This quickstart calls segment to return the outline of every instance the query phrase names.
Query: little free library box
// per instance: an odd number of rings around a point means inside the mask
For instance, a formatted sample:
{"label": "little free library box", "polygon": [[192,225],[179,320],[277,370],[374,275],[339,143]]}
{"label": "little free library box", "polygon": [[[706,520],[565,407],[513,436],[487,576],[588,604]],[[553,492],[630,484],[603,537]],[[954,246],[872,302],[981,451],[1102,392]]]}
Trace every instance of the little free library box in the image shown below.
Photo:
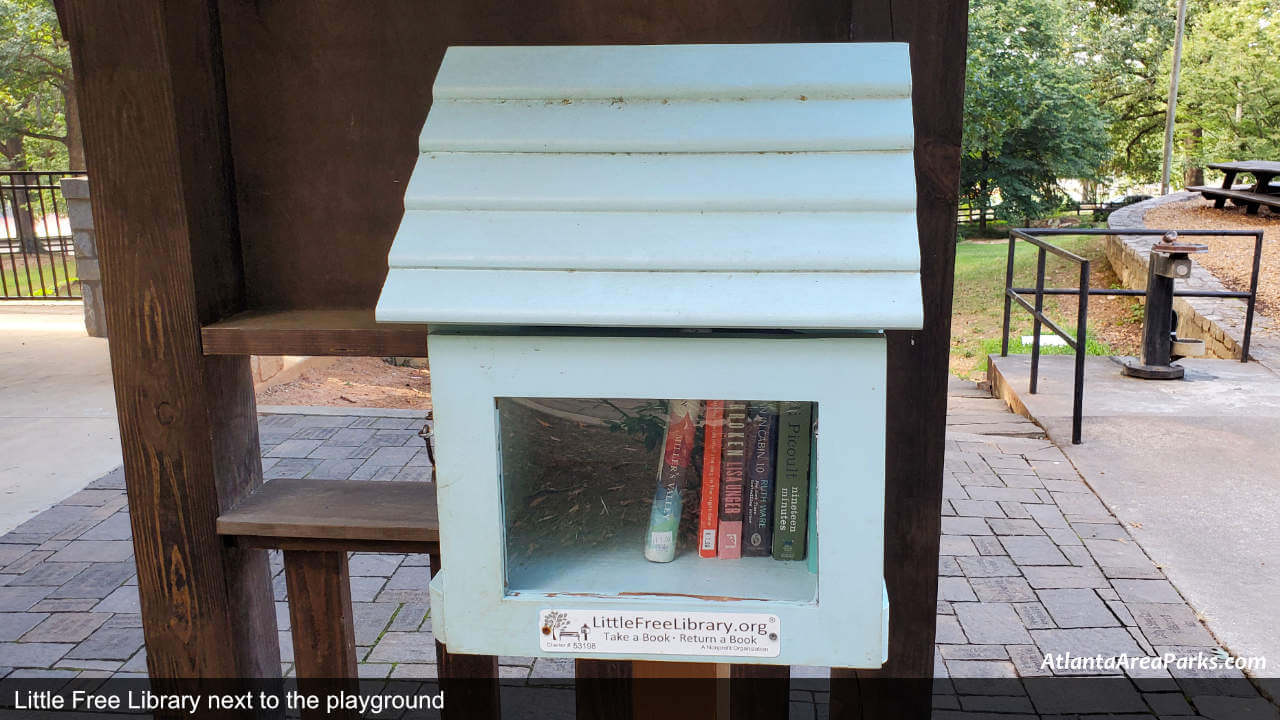
{"label": "little free library box", "polygon": [[429,323],[442,569],[431,582],[433,632],[454,653],[875,668],[886,661],[890,601],[883,582],[886,414],[886,331],[922,325],[909,59],[906,44],[452,47],[444,54],[376,314],[380,322]]}

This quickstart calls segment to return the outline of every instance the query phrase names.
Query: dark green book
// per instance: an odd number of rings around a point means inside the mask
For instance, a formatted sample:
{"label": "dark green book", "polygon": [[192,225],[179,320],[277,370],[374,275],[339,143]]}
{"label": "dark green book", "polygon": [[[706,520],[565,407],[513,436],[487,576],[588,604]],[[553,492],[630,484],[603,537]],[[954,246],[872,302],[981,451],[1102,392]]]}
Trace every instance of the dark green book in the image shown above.
{"label": "dark green book", "polygon": [[812,408],[812,403],[783,401],[780,405],[777,452],[772,554],[776,560],[805,560],[808,531]]}

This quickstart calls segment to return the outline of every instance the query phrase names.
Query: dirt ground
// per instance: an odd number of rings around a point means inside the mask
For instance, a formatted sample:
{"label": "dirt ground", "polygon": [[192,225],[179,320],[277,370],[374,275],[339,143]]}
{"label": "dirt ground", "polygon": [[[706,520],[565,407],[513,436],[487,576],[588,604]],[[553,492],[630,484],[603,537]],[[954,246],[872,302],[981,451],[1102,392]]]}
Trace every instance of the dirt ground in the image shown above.
{"label": "dirt ground", "polygon": [[[1157,228],[1216,229],[1264,229],[1264,239],[1258,290],[1257,312],[1273,320],[1280,319],[1280,215],[1270,213],[1265,207],[1258,216],[1245,215],[1243,209],[1233,208],[1215,209],[1210,201],[1199,197],[1192,200],[1167,204],[1149,211],[1144,220],[1147,227]],[[1208,244],[1209,252],[1192,255],[1193,259],[1209,270],[1231,290],[1248,291],[1250,278],[1253,248],[1253,238],[1194,238],[1194,242]]]}
{"label": "dirt ground", "polygon": [[[1003,260],[982,277],[990,281],[973,290],[958,286],[952,321],[952,349],[949,362],[950,372],[960,377],[982,377],[985,371],[986,352],[998,352],[1001,324],[999,292],[1003,285]],[[1091,339],[1101,342],[1115,355],[1138,355],[1141,346],[1142,306],[1137,299],[1130,297],[1090,296],[1088,308]],[[1069,248],[1091,259],[1091,286],[1095,288],[1119,287],[1119,281],[1106,259],[1100,241]],[[1074,287],[1078,280],[1077,266],[1050,256],[1046,274],[1046,287]],[[1045,301],[1046,314],[1066,327],[1074,327],[1077,310],[1076,297],[1048,296]],[[1015,307],[1012,317],[1011,340],[1031,333],[1031,322],[1029,314]],[[981,293],[981,302],[966,301],[959,293]],[[989,243],[1003,247],[1007,240],[994,240]],[[1020,279],[1029,285],[1033,280],[1019,275]],[[1049,352],[1065,352],[1065,349],[1053,348]],[[1042,334],[1051,335],[1051,331],[1044,329]],[[983,244],[987,241],[970,241]]]}
{"label": "dirt ground", "polygon": [[260,405],[291,405],[388,408],[430,410],[431,406],[429,370],[393,365],[380,358],[368,357],[338,358],[330,364],[304,369],[296,380],[266,388],[258,392],[257,401]]}
{"label": "dirt ground", "polygon": [[[1097,339],[1108,346],[1117,355],[1137,356],[1140,352],[1142,327],[1142,305],[1133,297],[1091,296],[1088,303],[1089,327]],[[1119,287],[1119,280],[1108,262],[1104,260],[1091,263],[1091,286],[1099,288]],[[1059,316],[1073,317],[1075,298],[1064,299],[1058,298],[1053,301],[1059,304]]]}

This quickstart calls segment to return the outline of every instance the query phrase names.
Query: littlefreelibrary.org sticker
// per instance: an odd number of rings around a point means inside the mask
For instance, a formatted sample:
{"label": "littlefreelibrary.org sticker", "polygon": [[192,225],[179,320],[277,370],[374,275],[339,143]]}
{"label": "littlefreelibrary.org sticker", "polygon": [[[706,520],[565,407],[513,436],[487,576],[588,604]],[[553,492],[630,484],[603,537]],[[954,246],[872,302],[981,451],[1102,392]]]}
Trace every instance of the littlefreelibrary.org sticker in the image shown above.
{"label": "littlefreelibrary.org sticker", "polygon": [[540,649],[547,652],[589,652],[624,654],[760,657],[777,657],[780,651],[780,623],[777,615],[744,613],[712,613],[655,611],[544,609],[539,614]]}

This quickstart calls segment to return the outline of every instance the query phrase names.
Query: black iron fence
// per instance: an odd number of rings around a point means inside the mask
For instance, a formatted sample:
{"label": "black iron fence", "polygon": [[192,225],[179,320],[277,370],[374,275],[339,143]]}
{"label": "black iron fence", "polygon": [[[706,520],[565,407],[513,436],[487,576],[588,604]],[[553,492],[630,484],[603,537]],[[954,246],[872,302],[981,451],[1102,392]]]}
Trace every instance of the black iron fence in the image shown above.
{"label": "black iron fence", "polygon": [[0,296],[0,300],[27,299],[77,299],[81,297],[80,283],[76,273],[76,260],[66,207],[60,184],[62,178],[84,174],[68,172],[15,171],[0,171]]}
{"label": "black iron fence", "polygon": [[[1016,303],[1033,316],[1032,347],[1028,393],[1037,393],[1041,326],[1047,327],[1074,351],[1072,443],[1082,443],[1082,418],[1085,362],[1087,341],[1088,298],[1093,295],[1146,297],[1147,290],[1112,288],[1090,288],[1090,261],[1035,236],[1105,235],[1165,236],[1170,230],[1139,228],[1128,229],[1084,228],[1019,228],[1010,231],[1004,297],[1001,358],[1008,355],[1012,303]],[[1241,347],[1241,362],[1247,362],[1255,307],[1263,239],[1263,230],[1176,230],[1178,236],[1253,237],[1255,242],[1249,291],[1207,291],[1173,290],[1174,297],[1236,298],[1246,300],[1247,307]],[[1079,270],[1078,286],[1074,288],[1044,288],[1047,252],[1078,264]],[[1069,332],[1044,314],[1044,297],[1052,295],[1077,295],[1075,333]],[[1014,287],[1015,245],[1019,239],[1038,248],[1034,287]],[[1035,295],[1031,302],[1023,295]]]}

